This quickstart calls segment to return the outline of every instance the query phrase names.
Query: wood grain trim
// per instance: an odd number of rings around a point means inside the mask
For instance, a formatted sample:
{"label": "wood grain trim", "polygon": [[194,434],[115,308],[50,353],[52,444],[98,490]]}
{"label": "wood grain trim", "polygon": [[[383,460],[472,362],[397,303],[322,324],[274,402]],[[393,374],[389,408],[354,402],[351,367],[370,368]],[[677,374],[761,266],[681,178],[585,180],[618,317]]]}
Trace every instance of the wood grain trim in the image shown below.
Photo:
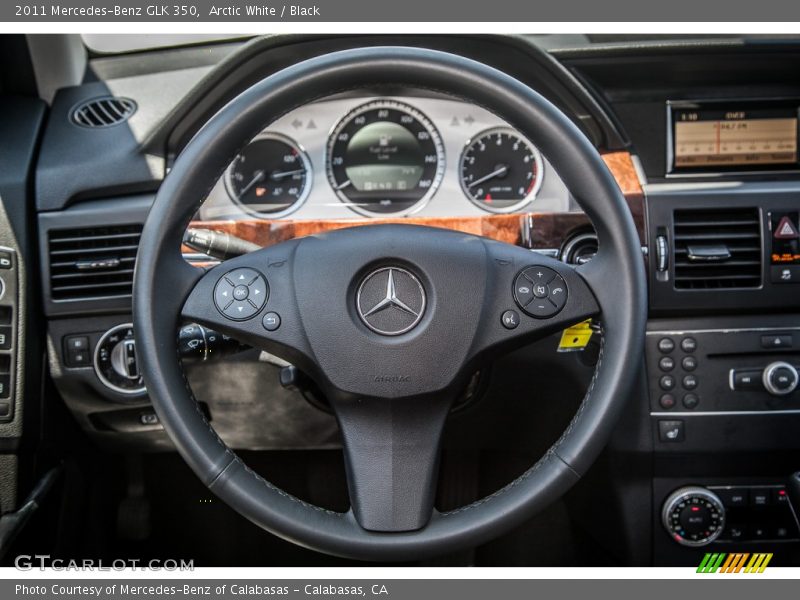
{"label": "wood grain trim", "polygon": [[[449,229],[483,236],[510,244],[519,244],[521,240],[521,224],[523,220],[532,217],[533,223],[533,240],[535,248],[559,248],[565,239],[575,231],[591,227],[587,217],[581,212],[555,213],[533,213],[503,215],[489,214],[473,217],[419,217],[389,218],[361,218],[330,220],[251,219],[235,221],[193,221],[190,226],[226,232],[262,246],[269,246],[290,239],[348,227],[389,223],[415,224]],[[627,151],[603,154],[603,159],[623,192],[641,237],[644,243],[644,209],[642,189],[630,155]],[[192,253],[191,249],[184,247],[184,253]]]}

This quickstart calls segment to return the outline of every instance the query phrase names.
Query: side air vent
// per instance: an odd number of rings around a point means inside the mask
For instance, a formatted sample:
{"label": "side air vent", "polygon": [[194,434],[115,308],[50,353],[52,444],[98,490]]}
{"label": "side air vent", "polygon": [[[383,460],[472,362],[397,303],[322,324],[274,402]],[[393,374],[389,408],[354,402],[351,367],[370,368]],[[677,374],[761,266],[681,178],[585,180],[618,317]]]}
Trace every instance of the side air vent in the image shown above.
{"label": "side air vent", "polygon": [[142,228],[141,224],[49,231],[49,250],[51,295],[54,301],[62,301],[131,296],[135,260]]}
{"label": "side air vent", "polygon": [[72,112],[72,122],[82,127],[93,128],[107,127],[118,124],[127,120],[135,113],[137,106],[133,100],[126,98],[107,96],[87,101],[79,105]]}
{"label": "side air vent", "polygon": [[753,288],[761,285],[762,256],[761,227],[758,210],[753,208],[734,209],[694,210],[675,210],[674,215],[674,283],[676,289]]}

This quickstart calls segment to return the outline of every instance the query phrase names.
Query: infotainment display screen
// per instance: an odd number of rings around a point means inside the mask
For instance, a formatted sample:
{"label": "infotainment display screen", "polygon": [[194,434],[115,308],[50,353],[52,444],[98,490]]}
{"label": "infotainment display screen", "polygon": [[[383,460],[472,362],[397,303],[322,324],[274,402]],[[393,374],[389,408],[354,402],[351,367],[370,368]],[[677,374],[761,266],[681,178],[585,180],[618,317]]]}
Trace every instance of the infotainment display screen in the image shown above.
{"label": "infotainment display screen", "polygon": [[719,171],[762,170],[798,168],[798,107],[794,106],[744,108],[740,107],[717,107],[702,104],[690,106],[671,106],[671,171]]}

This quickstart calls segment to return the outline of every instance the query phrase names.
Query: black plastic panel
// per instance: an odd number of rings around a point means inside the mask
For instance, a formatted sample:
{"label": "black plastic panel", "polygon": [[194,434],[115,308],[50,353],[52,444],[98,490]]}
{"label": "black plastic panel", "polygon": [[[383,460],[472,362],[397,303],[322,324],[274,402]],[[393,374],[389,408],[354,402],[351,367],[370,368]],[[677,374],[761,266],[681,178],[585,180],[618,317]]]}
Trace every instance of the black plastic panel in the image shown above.
{"label": "black plastic panel", "polygon": [[129,310],[131,306],[131,296],[108,298],[86,299],[57,301],[53,299],[50,290],[50,273],[48,251],[48,239],[50,230],[143,224],[153,200],[153,196],[143,195],[80,203],[64,211],[43,213],[39,213],[39,244],[42,261],[42,283],[44,294],[45,315],[51,316],[87,314],[94,312],[105,312]]}
{"label": "black plastic panel", "polygon": [[[701,43],[695,41],[675,42],[646,46],[631,45],[574,51],[558,51],[554,54],[612,108],[641,161],[648,180],[652,182],[665,180],[667,167],[667,101],[727,101],[800,97],[800,83],[796,75],[800,68],[800,53],[796,44],[788,40],[783,48],[777,43],[736,43],[709,40]],[[763,179],[763,175],[744,175],[744,179]],[[797,174],[779,177],[797,180]]]}
{"label": "black plastic panel", "polygon": [[[671,419],[675,413],[690,413],[760,411],[796,411],[800,418],[800,389],[785,396],[774,396],[754,385],[746,389],[732,384],[731,371],[762,371],[768,365],[776,361],[782,361],[800,367],[800,327],[788,325],[798,321],[787,318],[787,328],[721,329],[697,330],[665,330],[647,332],[646,352],[651,411],[658,413],[661,419]],[[777,336],[790,341],[779,348],[765,347],[765,342],[772,340]],[[662,406],[663,396],[673,396],[675,406]],[[687,369],[682,363],[691,358],[696,366]],[[696,403],[685,404],[687,395],[694,395]],[[695,385],[686,386],[685,378],[693,378]],[[665,390],[669,378],[675,386]],[[689,351],[682,349],[693,345],[696,349]],[[659,346],[674,348],[667,352]],[[672,362],[672,368],[664,368]]]}
{"label": "black plastic panel", "polygon": [[768,242],[771,238],[767,217],[770,212],[796,211],[800,202],[800,186],[790,181],[752,184],[717,184],[673,185],[663,184],[646,186],[649,237],[654,240],[662,230],[666,232],[670,253],[674,247],[673,230],[673,212],[678,209],[727,208],[755,208],[760,211],[762,230],[762,285],[758,287],[735,289],[674,289],[674,262],[670,255],[669,268],[665,273],[657,273],[657,252],[651,251],[649,257],[650,308],[653,316],[670,315],[712,314],[741,312],[788,311],[800,307],[800,283],[772,283],[771,278]]}

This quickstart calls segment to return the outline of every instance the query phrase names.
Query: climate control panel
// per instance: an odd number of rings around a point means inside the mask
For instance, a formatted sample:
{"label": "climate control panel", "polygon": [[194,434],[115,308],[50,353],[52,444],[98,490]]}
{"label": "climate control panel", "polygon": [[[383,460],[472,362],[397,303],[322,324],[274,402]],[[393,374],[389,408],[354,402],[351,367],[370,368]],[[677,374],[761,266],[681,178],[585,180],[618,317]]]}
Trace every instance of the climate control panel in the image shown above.
{"label": "climate control panel", "polygon": [[770,485],[712,485],[706,486],[692,485],[679,488],[668,495],[662,504],[661,521],[664,528],[673,540],[682,546],[699,547],[714,543],[729,543],[761,541],[796,541],[800,536],[797,519],[791,506],[785,486],[780,484]]}

